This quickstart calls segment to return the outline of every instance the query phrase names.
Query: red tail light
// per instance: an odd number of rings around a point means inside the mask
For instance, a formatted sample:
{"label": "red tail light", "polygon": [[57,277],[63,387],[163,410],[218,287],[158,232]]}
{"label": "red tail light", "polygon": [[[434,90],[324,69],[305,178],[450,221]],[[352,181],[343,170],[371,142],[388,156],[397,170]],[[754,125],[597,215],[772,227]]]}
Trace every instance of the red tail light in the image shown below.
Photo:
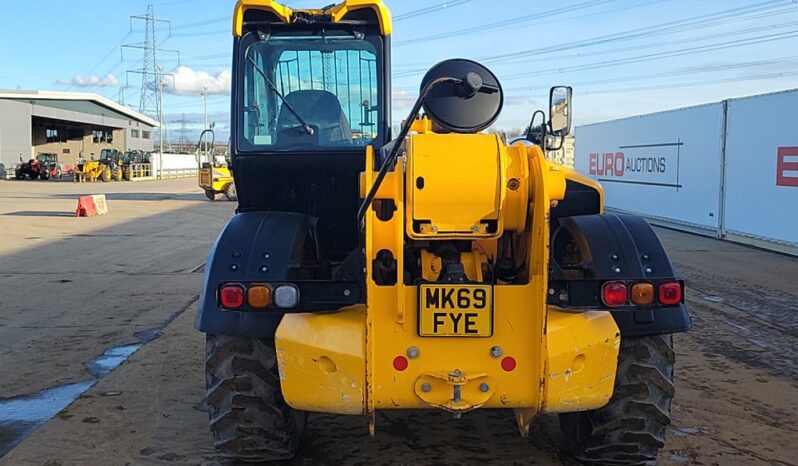
{"label": "red tail light", "polygon": [[664,305],[675,305],[680,303],[682,299],[682,285],[678,282],[664,282],[659,285],[658,292],[658,298],[660,303]]}
{"label": "red tail light", "polygon": [[225,285],[221,287],[219,294],[219,299],[221,306],[226,309],[237,309],[243,306],[244,300],[244,289],[239,285]]}
{"label": "red tail light", "polygon": [[602,299],[605,305],[609,307],[614,307],[626,305],[628,300],[628,292],[627,285],[623,282],[606,282],[602,288]]}

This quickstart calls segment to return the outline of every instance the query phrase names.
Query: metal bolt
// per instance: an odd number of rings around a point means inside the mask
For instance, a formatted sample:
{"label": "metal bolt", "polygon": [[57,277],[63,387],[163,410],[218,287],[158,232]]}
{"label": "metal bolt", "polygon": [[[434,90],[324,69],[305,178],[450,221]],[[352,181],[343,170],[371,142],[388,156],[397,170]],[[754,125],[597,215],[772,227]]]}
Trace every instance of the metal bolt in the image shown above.
{"label": "metal bolt", "polygon": [[497,346],[493,346],[490,350],[490,353],[491,357],[495,358],[499,358],[503,355],[503,351],[501,347]]}
{"label": "metal bolt", "polygon": [[613,261],[617,261],[619,258],[619,257],[617,254],[613,254],[612,253],[611,258]]}
{"label": "metal bolt", "polygon": [[653,272],[653,269],[650,267],[646,267],[645,270],[646,273],[649,274]]}
{"label": "metal bolt", "polygon": [[260,267],[260,271],[263,273],[265,273],[269,272],[269,267],[267,265],[263,265]]}
{"label": "metal bolt", "polygon": [[230,268],[230,270],[235,272],[236,271],[240,268],[239,267],[237,264],[231,264],[229,268]]}
{"label": "metal bolt", "polygon": [[407,349],[406,353],[408,358],[412,360],[417,359],[420,355],[420,351],[417,347],[413,346],[412,346]]}
{"label": "metal bolt", "polygon": [[475,225],[471,227],[472,232],[477,232],[478,230],[478,226]]}
{"label": "metal bolt", "polygon": [[347,297],[351,295],[351,291],[349,289],[345,289],[343,292],[343,295]]}
{"label": "metal bolt", "polygon": [[548,291],[548,294],[552,296],[555,294],[555,290],[552,288],[551,287]]}
{"label": "metal bolt", "polygon": [[431,389],[431,387],[429,383],[423,383],[421,386],[421,390],[424,392],[429,392]]}
{"label": "metal bolt", "polygon": [[508,181],[508,189],[514,191],[518,189],[520,185],[520,181],[515,178],[513,178]]}
{"label": "metal bolt", "polygon": [[650,260],[650,255],[646,253],[642,255],[642,259],[647,261]]}
{"label": "metal bolt", "polygon": [[270,259],[271,256],[270,252],[266,252],[263,254],[263,258],[266,259]]}
{"label": "metal bolt", "polygon": [[462,399],[462,389],[461,385],[454,385],[453,388],[453,401],[456,402],[460,402]]}
{"label": "metal bolt", "polygon": [[480,391],[484,393],[489,391],[490,387],[489,386],[487,383],[481,383],[479,387]]}
{"label": "metal bolt", "polygon": [[621,268],[616,266],[616,267],[613,268],[613,271],[617,274],[621,273]]}
{"label": "metal bolt", "polygon": [[431,225],[431,229],[433,232],[437,232],[438,231],[438,227],[433,225],[432,227]]}
{"label": "metal bolt", "polygon": [[236,259],[240,258],[242,255],[243,254],[239,251],[235,251],[234,253],[233,251],[232,257]]}

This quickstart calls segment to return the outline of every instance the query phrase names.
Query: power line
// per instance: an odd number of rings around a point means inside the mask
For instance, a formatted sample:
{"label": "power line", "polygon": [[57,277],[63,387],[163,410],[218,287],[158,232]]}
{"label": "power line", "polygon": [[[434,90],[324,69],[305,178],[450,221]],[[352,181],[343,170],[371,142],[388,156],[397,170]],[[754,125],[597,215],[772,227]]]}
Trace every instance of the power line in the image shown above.
{"label": "power line", "polygon": [[[772,0],[749,6],[740,7],[695,17],[691,19],[666,22],[651,26],[569,42],[538,48],[494,55],[481,58],[482,63],[502,63],[518,61],[529,57],[582,48],[634,39],[654,37],[691,30],[708,28],[749,19],[752,14],[757,13],[770,15],[796,11],[794,0]],[[420,68],[394,74],[396,78],[418,75],[426,72],[426,68]],[[783,7],[788,4],[793,6],[775,11],[766,11]]]}
{"label": "power line", "polygon": [[785,31],[787,32],[759,36],[692,47],[649,54],[590,63],[517,74],[508,76],[504,80],[509,80],[542,75],[567,73],[567,72],[591,70],[622,65],[674,57],[721,50],[782,40],[798,37],[798,30]]}
{"label": "power line", "polygon": [[[790,64],[798,64],[798,55],[794,55],[775,59],[761,60],[719,65],[713,65],[698,67],[692,67],[688,69],[665,72],[641,74],[639,75],[626,75],[621,77],[582,81],[569,82],[569,85],[576,87],[581,86],[587,86],[599,84],[607,84],[632,81],[637,81],[703,73],[726,71],[763,66],[781,65]],[[522,91],[527,90],[539,90],[543,88],[527,87],[505,88],[506,92]]]}
{"label": "power line", "polygon": [[397,42],[395,45],[399,47],[424,42],[428,42],[436,40],[470,34],[480,33],[494,30],[501,27],[505,27],[538,19],[560,15],[566,13],[617,1],[618,0],[590,0],[580,3],[544,11],[539,11],[532,14],[474,26],[444,33],[439,33]]}

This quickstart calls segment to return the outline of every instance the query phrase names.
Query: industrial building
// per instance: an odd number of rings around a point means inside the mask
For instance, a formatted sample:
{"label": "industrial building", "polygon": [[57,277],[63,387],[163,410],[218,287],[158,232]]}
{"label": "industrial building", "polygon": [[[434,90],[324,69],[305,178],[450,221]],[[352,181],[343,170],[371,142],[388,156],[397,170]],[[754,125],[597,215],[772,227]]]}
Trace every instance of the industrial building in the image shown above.
{"label": "industrial building", "polygon": [[158,122],[131,109],[96,94],[67,92],[29,91],[0,91],[0,179],[13,177],[15,168],[21,158],[27,160],[41,153],[56,153],[61,164],[75,164],[81,157],[85,160],[98,158],[102,149],[113,148],[123,151],[132,150],[153,151],[153,129],[158,127]]}

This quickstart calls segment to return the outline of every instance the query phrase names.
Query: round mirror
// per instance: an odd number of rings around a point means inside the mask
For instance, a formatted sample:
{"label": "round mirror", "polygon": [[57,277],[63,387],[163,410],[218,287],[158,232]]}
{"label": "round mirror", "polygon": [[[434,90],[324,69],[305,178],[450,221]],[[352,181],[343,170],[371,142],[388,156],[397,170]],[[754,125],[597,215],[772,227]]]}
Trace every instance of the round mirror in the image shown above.
{"label": "round mirror", "polygon": [[[497,77],[484,66],[474,61],[463,59],[452,59],[441,62],[428,71],[421,83],[422,92],[429,82],[442,77],[449,77],[463,80],[465,84],[443,83],[435,86],[425,100],[423,107],[426,115],[442,128],[457,133],[474,133],[484,130],[494,123],[500,114],[503,104],[503,93]],[[475,85],[480,87],[475,93],[471,91]]]}

